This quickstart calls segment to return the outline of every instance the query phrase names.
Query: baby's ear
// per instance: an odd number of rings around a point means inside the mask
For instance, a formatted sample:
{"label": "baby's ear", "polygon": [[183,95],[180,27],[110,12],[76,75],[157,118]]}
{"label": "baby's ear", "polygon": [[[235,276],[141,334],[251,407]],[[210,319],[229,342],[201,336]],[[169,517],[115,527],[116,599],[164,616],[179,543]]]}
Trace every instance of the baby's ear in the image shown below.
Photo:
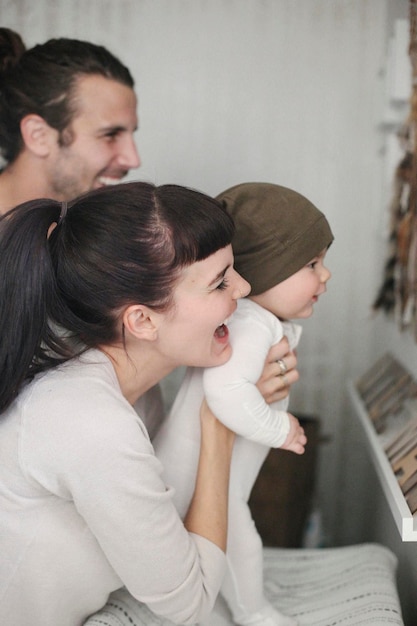
{"label": "baby's ear", "polygon": [[157,335],[157,327],[154,320],[153,311],[144,305],[130,305],[125,311],[123,315],[123,323],[126,331],[139,339],[144,339],[153,341]]}
{"label": "baby's ear", "polygon": [[56,144],[58,136],[58,132],[49,125],[41,116],[34,114],[30,114],[21,119],[20,128],[22,136],[26,149],[40,157],[45,157],[49,155],[53,144]]}

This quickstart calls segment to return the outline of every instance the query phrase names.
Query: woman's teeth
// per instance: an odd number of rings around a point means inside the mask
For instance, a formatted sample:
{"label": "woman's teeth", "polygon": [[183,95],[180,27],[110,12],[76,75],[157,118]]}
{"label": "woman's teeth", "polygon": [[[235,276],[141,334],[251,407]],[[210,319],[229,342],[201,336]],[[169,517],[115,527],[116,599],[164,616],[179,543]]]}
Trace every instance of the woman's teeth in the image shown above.
{"label": "woman's teeth", "polygon": [[224,337],[227,333],[227,327],[224,323],[220,325],[219,325],[216,330],[215,333],[216,336],[220,338]]}

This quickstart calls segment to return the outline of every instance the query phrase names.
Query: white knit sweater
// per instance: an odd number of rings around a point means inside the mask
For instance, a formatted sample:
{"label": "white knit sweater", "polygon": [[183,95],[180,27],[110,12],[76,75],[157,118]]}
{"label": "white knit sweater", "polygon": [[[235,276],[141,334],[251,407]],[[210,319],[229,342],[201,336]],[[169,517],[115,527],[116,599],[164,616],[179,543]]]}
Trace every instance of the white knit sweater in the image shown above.
{"label": "white knit sweater", "polygon": [[17,400],[0,419],[0,623],[16,626],[80,626],[87,617],[104,605],[110,592],[124,585],[132,595],[155,611],[178,623],[196,623],[210,612],[221,583],[225,566],[225,556],[218,547],[203,538],[186,531],[172,503],[172,494],[161,479],[162,466],[156,458],[145,427],[136,413],[123,397],[112,364],[100,351],[90,351],[82,357],[40,376],[23,390]]}

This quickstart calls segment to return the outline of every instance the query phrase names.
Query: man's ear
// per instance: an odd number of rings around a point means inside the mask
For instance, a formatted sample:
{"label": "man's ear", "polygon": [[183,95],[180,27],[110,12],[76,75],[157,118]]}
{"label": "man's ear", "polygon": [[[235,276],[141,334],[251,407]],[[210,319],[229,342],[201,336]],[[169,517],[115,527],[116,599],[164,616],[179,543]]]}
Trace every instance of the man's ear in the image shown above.
{"label": "man's ear", "polygon": [[156,339],[157,335],[157,326],[154,311],[143,305],[130,305],[125,311],[123,315],[123,323],[126,331],[138,338],[152,341]]}
{"label": "man's ear", "polygon": [[49,155],[53,143],[56,143],[58,132],[49,125],[41,116],[34,114],[30,114],[21,119],[20,126],[21,133],[25,145],[28,150],[40,157],[45,157]]}

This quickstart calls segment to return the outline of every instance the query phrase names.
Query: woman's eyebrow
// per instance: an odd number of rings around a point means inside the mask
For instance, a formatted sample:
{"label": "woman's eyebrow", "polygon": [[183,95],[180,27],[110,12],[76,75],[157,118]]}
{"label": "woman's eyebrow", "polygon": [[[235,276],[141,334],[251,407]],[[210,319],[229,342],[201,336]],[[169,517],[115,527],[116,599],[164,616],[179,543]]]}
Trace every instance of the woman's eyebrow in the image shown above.
{"label": "woman's eyebrow", "polygon": [[209,286],[211,286],[223,279],[226,273],[231,266],[229,263],[223,270],[219,272],[216,276],[209,284]]}

